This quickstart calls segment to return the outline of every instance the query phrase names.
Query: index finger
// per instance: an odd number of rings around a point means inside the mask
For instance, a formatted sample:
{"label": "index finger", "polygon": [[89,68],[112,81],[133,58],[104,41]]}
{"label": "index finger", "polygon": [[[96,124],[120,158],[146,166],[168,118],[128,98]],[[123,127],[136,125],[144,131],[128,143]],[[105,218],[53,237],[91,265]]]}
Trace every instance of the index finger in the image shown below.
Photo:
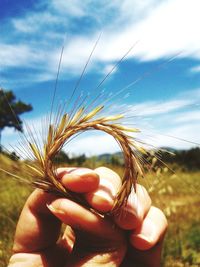
{"label": "index finger", "polygon": [[[99,175],[100,179],[99,184],[96,190],[86,194],[86,198],[89,204],[95,209],[101,212],[107,212],[111,211],[114,205],[114,202],[120,189],[122,184],[121,179],[117,173],[108,168],[104,167],[101,167],[94,170]],[[150,208],[151,204],[151,200],[145,188],[137,183],[136,188],[136,192],[133,190],[130,195],[126,204],[120,210],[117,214],[114,214],[114,220],[117,225],[122,228],[128,230],[135,229],[143,220],[143,219],[148,212]]]}

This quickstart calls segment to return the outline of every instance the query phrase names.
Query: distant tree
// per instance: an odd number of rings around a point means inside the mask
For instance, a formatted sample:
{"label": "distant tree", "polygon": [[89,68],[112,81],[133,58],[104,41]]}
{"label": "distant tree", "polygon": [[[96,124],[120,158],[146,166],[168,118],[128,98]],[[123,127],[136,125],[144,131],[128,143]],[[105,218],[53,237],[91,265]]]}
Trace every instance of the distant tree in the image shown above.
{"label": "distant tree", "polygon": [[[194,148],[192,148],[188,150],[173,150],[174,155],[164,152],[162,152],[162,161],[168,164],[175,165],[176,165],[184,170],[191,171],[199,170],[200,168],[200,148],[198,147]],[[162,166],[162,163],[158,161],[157,164],[161,166]]]}
{"label": "distant tree", "polygon": [[12,127],[17,130],[21,132],[23,132],[23,125],[22,121],[19,117],[22,113],[27,112],[32,110],[32,106],[23,102],[19,100],[16,100],[16,98],[12,91],[6,91],[0,88],[0,146],[1,144],[1,136],[2,132],[5,127]]}
{"label": "distant tree", "polygon": [[69,157],[66,153],[65,151],[61,150],[55,157],[53,161],[54,161],[55,164],[64,164],[68,163],[69,164],[73,164],[75,166],[82,166],[82,164],[86,162],[87,158],[84,154],[77,156],[74,155],[73,157]]}
{"label": "distant tree", "polygon": [[85,154],[81,154],[83,155],[78,156],[73,159],[74,161],[75,162],[76,162],[78,166],[82,166],[82,164],[86,161],[86,157]]}
{"label": "distant tree", "polygon": [[112,165],[117,166],[121,165],[120,162],[120,160],[118,156],[114,154],[111,156],[111,160],[110,160]]}
{"label": "distant tree", "polygon": [[69,165],[72,161],[66,153],[62,150],[55,156],[54,161],[54,163],[59,164],[65,163],[69,163]]}
{"label": "distant tree", "polygon": [[200,148],[196,147],[189,150],[184,150],[177,153],[176,158],[179,164],[184,166],[187,170],[199,170],[200,166]]}

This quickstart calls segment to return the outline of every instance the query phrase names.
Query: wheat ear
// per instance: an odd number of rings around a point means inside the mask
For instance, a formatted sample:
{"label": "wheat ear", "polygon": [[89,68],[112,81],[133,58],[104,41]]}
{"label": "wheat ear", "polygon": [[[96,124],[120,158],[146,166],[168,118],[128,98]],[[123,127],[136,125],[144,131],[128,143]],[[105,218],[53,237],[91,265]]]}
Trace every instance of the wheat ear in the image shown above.
{"label": "wheat ear", "polygon": [[55,128],[54,124],[49,126],[47,139],[44,144],[43,151],[41,151],[35,143],[29,143],[30,148],[35,160],[34,166],[28,164],[28,165],[34,173],[37,178],[34,182],[34,185],[47,191],[55,192],[55,193],[63,195],[85,205],[85,201],[80,196],[69,191],[56,179],[56,169],[53,163],[54,158],[58,154],[65,144],[70,138],[80,132],[93,129],[102,131],[114,137],[123,152],[125,165],[124,174],[122,180],[122,186],[117,195],[112,212],[117,212],[126,202],[133,187],[136,189],[136,182],[139,175],[143,175],[143,170],[139,160],[136,155],[136,151],[140,150],[140,152],[145,153],[145,150],[139,146],[134,138],[129,132],[137,132],[140,130],[133,128],[128,128],[123,126],[118,122],[124,115],[119,115],[106,117],[104,116],[97,118],[97,115],[103,110],[104,106],[98,106],[86,115],[84,107],[80,108],[71,118],[67,113],[63,115]]}

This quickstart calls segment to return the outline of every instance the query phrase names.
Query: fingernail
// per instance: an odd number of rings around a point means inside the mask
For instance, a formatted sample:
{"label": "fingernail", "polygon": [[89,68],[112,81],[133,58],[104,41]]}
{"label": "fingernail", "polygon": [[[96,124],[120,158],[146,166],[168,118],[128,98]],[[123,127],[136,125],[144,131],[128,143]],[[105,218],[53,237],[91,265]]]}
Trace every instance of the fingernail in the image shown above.
{"label": "fingernail", "polygon": [[139,219],[138,215],[135,210],[134,210],[130,207],[126,207],[121,211],[120,215],[116,215],[115,217],[115,221],[120,228],[127,230],[131,230],[136,229],[141,222],[140,217]]}
{"label": "fingernail", "polygon": [[106,192],[102,190],[98,190],[97,192],[93,193],[88,193],[86,196],[86,198],[89,204],[90,204],[97,210],[103,212],[107,212],[111,210],[113,205],[113,198]]}
{"label": "fingernail", "polygon": [[53,206],[52,204],[46,204],[47,208],[52,212],[55,213],[56,211],[56,210]]}
{"label": "fingernail", "polygon": [[59,208],[54,202],[50,203],[47,203],[46,205],[49,210],[54,214],[64,214],[64,212],[61,208],[59,204]]}
{"label": "fingernail", "polygon": [[72,172],[71,173],[81,176],[83,175],[93,173],[91,174],[95,173],[96,174],[94,171],[86,168],[79,168],[72,170]]}
{"label": "fingernail", "polygon": [[63,177],[68,176],[68,177],[72,175],[73,176],[77,176],[90,175],[94,175],[94,173],[97,177],[98,176],[95,171],[92,170],[87,168],[71,168],[70,170],[63,168],[58,168],[57,170],[57,174],[58,178],[62,179]]}
{"label": "fingernail", "polygon": [[114,200],[113,199],[110,194],[102,190],[98,190],[98,191],[94,193],[95,196],[103,200],[104,201],[108,202],[112,204]]}
{"label": "fingernail", "polygon": [[145,219],[142,226],[138,231],[139,231],[137,234],[137,231],[131,235],[130,240],[133,246],[139,249],[148,249],[149,245],[150,247],[152,243],[154,243],[155,238],[156,234],[156,225],[154,225],[150,219]]}

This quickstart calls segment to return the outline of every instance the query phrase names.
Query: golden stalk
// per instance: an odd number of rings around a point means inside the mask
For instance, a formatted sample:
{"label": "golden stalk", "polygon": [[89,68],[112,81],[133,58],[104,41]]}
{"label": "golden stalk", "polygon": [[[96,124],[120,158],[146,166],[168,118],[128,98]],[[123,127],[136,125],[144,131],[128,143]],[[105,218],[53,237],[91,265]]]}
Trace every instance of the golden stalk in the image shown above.
{"label": "golden stalk", "polygon": [[53,163],[54,158],[60,151],[66,142],[73,136],[80,132],[93,129],[102,131],[114,137],[121,149],[123,153],[125,164],[124,174],[122,180],[122,186],[117,195],[112,212],[117,212],[125,204],[133,187],[136,191],[136,184],[138,175],[143,175],[143,168],[141,165],[135,152],[136,150],[145,153],[145,149],[140,146],[134,138],[135,137],[129,135],[130,132],[139,132],[139,129],[125,127],[116,122],[124,116],[120,115],[96,118],[96,115],[105,107],[99,106],[86,114],[84,112],[84,107],[80,108],[71,118],[65,113],[55,127],[54,125],[50,125],[43,151],[38,150],[37,144],[29,143],[29,146],[32,152],[35,162],[34,167],[30,165],[30,168],[37,178],[37,179],[34,183],[37,187],[69,197],[82,204],[86,204],[84,200],[77,194],[68,191],[56,178],[56,169]]}

